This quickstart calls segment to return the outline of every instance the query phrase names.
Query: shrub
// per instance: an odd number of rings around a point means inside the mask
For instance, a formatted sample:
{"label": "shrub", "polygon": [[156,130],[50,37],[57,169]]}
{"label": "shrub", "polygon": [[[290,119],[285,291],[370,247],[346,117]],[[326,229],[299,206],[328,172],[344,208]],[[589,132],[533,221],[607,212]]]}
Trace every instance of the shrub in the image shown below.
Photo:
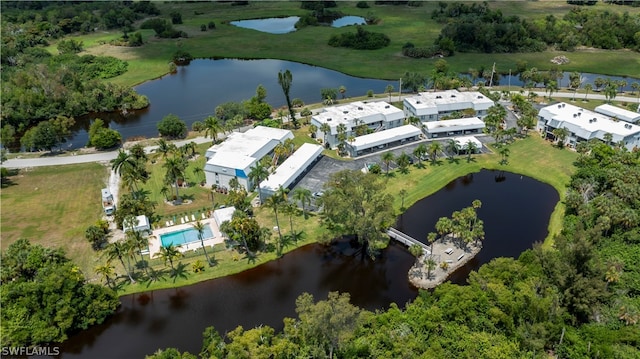
{"label": "shrub", "polygon": [[207,31],[207,26],[204,24],[203,23],[200,27],[200,30],[204,32],[205,31]]}
{"label": "shrub", "polygon": [[172,24],[181,24],[183,23],[181,13],[176,11],[174,11],[170,13]]}
{"label": "shrub", "polygon": [[162,119],[157,125],[158,130],[161,136],[165,137],[174,138],[181,138],[185,137],[187,132],[187,128],[186,123],[177,116],[173,114],[169,114]]}
{"label": "shrub", "polygon": [[92,145],[99,149],[105,149],[114,147],[120,144],[122,140],[121,134],[116,130],[108,128],[100,128],[91,140]]}
{"label": "shrub", "polygon": [[372,90],[368,90],[366,94],[368,98],[369,97],[373,97],[374,93],[374,91]]}
{"label": "shrub", "polygon": [[209,30],[210,29],[215,29],[216,27],[215,22],[211,21],[210,21],[207,26]]}
{"label": "shrub", "polygon": [[366,49],[370,50],[383,48],[389,45],[390,41],[389,37],[384,34],[371,32],[364,30],[362,26],[358,26],[356,33],[350,32],[343,33],[339,35],[332,35],[329,40],[328,45],[335,47],[345,47],[357,49]]}
{"label": "shrub", "polygon": [[180,65],[184,65],[189,64],[193,57],[190,53],[182,49],[177,49],[172,56],[172,61],[176,64]]}
{"label": "shrub", "polygon": [[359,1],[356,5],[357,8],[368,8],[370,7],[368,3],[365,1]]}

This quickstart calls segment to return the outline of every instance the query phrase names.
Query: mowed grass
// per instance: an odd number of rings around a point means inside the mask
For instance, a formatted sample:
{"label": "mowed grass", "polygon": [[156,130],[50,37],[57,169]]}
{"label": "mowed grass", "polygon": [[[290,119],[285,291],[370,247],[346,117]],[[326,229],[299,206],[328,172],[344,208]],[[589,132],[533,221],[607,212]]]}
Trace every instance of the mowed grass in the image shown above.
{"label": "mowed grass", "polygon": [[[392,43],[384,49],[364,51],[330,47],[327,43],[331,35],[354,31],[353,27],[336,28],[328,27],[307,27],[288,34],[270,34],[234,26],[228,23],[234,20],[301,15],[308,11],[300,9],[299,2],[252,2],[247,6],[233,6],[229,3],[156,3],[166,19],[170,11],[179,10],[182,14],[184,23],[175,27],[190,34],[188,39],[157,39],[150,30],[143,30],[144,46],[136,48],[126,48],[100,44],[101,41],[121,36],[118,32],[83,35],[76,38],[84,40],[87,53],[109,55],[129,61],[129,71],[109,81],[132,86],[168,73],[171,56],[180,47],[198,58],[224,57],[229,58],[272,58],[311,64],[366,78],[397,79],[407,71],[429,74],[436,59],[413,59],[402,56],[400,47],[408,41],[418,46],[431,46],[437,38],[442,26],[431,19],[431,13],[437,6],[437,2],[425,2],[419,7],[375,5],[371,2],[369,9],[358,9],[355,2],[338,2],[337,10],[349,15],[366,17],[371,15],[381,19],[378,24],[366,27],[371,31],[384,33],[390,37]],[[537,53],[498,54],[458,53],[446,59],[453,71],[464,72],[471,68],[490,68],[495,62],[497,71],[504,73],[516,68],[516,62],[522,60],[542,70],[553,67],[550,61],[554,56],[563,55],[570,59],[570,63],[562,66],[565,71],[576,71],[615,75],[640,76],[640,54],[634,51],[586,49],[572,52],[566,52],[549,50]],[[489,7],[501,9],[505,15],[516,15],[530,19],[539,19],[552,12],[559,19],[572,8],[565,3],[552,1],[524,2],[492,2]],[[640,9],[612,5],[598,4],[597,8],[618,12],[625,10],[633,14],[638,13]],[[205,24],[213,20],[217,26],[215,30],[200,31],[200,25]]]}
{"label": "mowed grass", "polygon": [[52,248],[56,247],[63,248],[69,257],[86,273],[92,273],[97,257],[84,237],[85,229],[101,218],[102,212],[100,190],[106,186],[108,172],[105,166],[97,163],[84,164],[33,168],[20,170],[16,175],[10,177],[10,184],[3,187],[0,195],[1,207],[1,246],[3,250],[18,239],[25,238],[36,244]]}
{"label": "mowed grass", "polygon": [[[573,164],[577,157],[575,152],[565,149],[559,149],[541,138],[534,132],[528,137],[508,145],[510,149],[509,163],[505,165],[499,164],[500,156],[495,153],[472,156],[472,161],[468,163],[465,156],[458,157],[457,163],[450,162],[446,159],[441,160],[437,165],[426,164],[424,169],[412,167],[408,174],[402,174],[396,171],[393,177],[388,179],[387,191],[395,197],[394,205],[399,214],[401,203],[401,197],[398,193],[404,188],[407,192],[404,203],[407,208],[421,199],[434,193],[456,178],[485,169],[499,169],[528,176],[552,185],[559,192],[560,200],[551,217],[549,227],[549,234],[545,241],[545,246],[551,246],[553,242],[553,236],[561,231],[564,212],[564,206],[563,202],[567,185],[575,169]],[[526,208],[526,203],[521,205]]]}

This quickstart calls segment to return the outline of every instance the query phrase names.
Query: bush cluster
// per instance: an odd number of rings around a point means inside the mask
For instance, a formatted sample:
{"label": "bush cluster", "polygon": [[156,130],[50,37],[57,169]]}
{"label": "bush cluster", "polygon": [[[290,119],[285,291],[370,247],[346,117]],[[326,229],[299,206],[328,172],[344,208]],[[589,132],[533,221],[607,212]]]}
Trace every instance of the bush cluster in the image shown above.
{"label": "bush cluster", "polygon": [[389,37],[384,34],[371,32],[365,30],[359,25],[356,32],[357,33],[349,32],[338,35],[332,35],[329,40],[328,45],[335,47],[345,47],[357,49],[365,49],[369,50],[378,49],[388,46],[390,42]]}

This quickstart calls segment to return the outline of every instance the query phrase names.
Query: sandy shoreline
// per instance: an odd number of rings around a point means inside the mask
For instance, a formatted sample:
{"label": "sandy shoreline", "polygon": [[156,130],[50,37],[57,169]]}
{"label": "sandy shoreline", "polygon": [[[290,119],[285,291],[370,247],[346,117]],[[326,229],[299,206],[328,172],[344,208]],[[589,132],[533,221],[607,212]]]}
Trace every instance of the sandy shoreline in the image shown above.
{"label": "sandy shoreline", "polygon": [[451,273],[468,262],[478,254],[482,247],[482,243],[478,241],[478,245],[474,242],[470,243],[463,248],[456,239],[450,236],[446,236],[443,240],[438,240],[433,243],[433,253],[431,257],[436,263],[435,268],[431,270],[429,279],[427,278],[428,270],[425,262],[430,256],[426,254],[422,255],[418,260],[411,268],[408,273],[408,279],[415,287],[423,289],[431,289],[445,282]]}

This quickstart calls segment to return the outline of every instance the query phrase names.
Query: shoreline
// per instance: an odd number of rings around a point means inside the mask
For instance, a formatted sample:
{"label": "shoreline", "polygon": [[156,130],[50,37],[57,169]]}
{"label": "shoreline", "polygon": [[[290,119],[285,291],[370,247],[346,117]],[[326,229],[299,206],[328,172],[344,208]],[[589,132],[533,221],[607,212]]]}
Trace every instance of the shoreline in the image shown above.
{"label": "shoreline", "polygon": [[[418,289],[432,289],[443,283],[459,268],[463,266],[476,256],[481,251],[482,247],[481,241],[469,243],[465,247],[461,247],[460,242],[450,235],[448,235],[442,240],[438,240],[433,243],[433,251],[432,255],[424,254],[418,259],[410,269],[407,274],[409,282]],[[434,260],[436,264],[434,269],[429,273],[425,263],[430,257]],[[428,273],[430,277],[426,278]]]}

